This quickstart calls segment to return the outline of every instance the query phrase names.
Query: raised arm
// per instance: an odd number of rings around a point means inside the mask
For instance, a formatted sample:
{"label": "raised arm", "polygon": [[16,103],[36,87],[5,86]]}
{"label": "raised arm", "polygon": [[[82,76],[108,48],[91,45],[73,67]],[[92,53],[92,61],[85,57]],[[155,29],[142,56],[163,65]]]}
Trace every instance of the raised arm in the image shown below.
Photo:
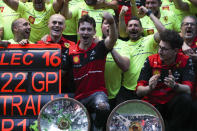
{"label": "raised arm", "polygon": [[126,32],[126,25],[124,17],[125,17],[125,13],[127,12],[128,8],[127,6],[122,6],[122,8],[119,15],[119,21],[118,25],[119,33],[120,37],[124,38],[128,37],[128,34]]}
{"label": "raised arm", "polygon": [[111,50],[115,44],[117,40],[118,36],[117,29],[116,30],[116,25],[115,21],[113,17],[110,13],[106,12],[104,12],[103,15],[104,19],[106,19],[109,24],[109,35],[105,40],[105,45],[108,50]]}
{"label": "raised arm", "polygon": [[158,33],[156,33],[155,32],[154,38],[156,42],[159,42],[160,41],[159,34],[157,34],[165,31],[166,28],[164,26],[161,22],[151,11],[152,10],[148,10],[146,7],[142,6],[139,8],[140,15],[141,14],[145,14],[150,17],[150,18],[153,22],[158,32]]}
{"label": "raised arm", "polygon": [[118,67],[124,72],[125,72],[129,69],[130,65],[130,59],[128,57],[120,55],[114,48],[111,52],[113,58]]}
{"label": "raised arm", "polygon": [[63,6],[64,0],[54,0],[53,5],[54,10],[56,13],[60,12]]}
{"label": "raised arm", "polygon": [[4,2],[5,3],[11,8],[16,11],[17,11],[19,3],[19,1],[17,0],[3,0]]}
{"label": "raised arm", "polygon": [[136,5],[136,0],[130,0],[131,8],[131,16],[139,17],[138,14],[138,9]]}
{"label": "raised arm", "polygon": [[188,3],[184,2],[181,0],[173,0],[174,2],[175,7],[180,10],[187,11],[189,11],[189,7]]}
{"label": "raised arm", "polygon": [[69,1],[72,1],[70,0],[64,0],[63,5],[63,6],[60,12],[65,18],[66,19],[71,19],[72,17],[72,13],[69,9]]}

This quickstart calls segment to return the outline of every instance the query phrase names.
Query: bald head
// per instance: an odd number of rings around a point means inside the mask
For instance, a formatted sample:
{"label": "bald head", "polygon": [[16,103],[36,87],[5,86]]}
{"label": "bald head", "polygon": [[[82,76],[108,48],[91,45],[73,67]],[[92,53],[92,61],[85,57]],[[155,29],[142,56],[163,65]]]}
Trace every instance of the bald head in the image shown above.
{"label": "bald head", "polygon": [[50,30],[50,35],[53,37],[61,37],[62,35],[62,33],[65,28],[65,20],[64,16],[63,16],[59,14],[55,14],[51,16],[49,20],[48,27]]}
{"label": "bald head", "polygon": [[51,16],[49,20],[49,23],[55,19],[59,19],[65,22],[65,17],[60,14],[55,14]]}
{"label": "bald head", "polygon": [[26,19],[22,18],[19,18],[15,20],[12,22],[11,28],[14,35],[14,37],[20,37],[22,39],[29,39],[31,29],[30,24]]}
{"label": "bald head", "polygon": [[27,20],[23,18],[19,18],[15,20],[12,22],[11,28],[14,35],[14,30],[22,21],[26,21]]}

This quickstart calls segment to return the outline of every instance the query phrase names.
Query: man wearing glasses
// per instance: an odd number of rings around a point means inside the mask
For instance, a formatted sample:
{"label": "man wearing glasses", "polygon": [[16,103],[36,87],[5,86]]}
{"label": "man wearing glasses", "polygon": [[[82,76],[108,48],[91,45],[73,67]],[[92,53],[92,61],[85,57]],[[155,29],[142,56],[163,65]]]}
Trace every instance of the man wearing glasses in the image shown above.
{"label": "man wearing glasses", "polygon": [[187,121],[189,118],[191,108],[191,104],[192,100],[190,95],[192,91],[193,87],[194,72],[193,69],[192,60],[187,56],[179,52],[180,47],[181,49],[183,42],[183,40],[176,31],[166,30],[159,35],[161,40],[159,44],[159,50],[157,54],[149,56],[146,60],[142,69],[140,75],[136,89],[137,91],[137,95],[143,97],[142,99],[154,105],[158,109],[162,116],[164,120],[166,127],[166,131],[172,131],[175,129],[181,131],[185,128],[187,129],[188,125]]}

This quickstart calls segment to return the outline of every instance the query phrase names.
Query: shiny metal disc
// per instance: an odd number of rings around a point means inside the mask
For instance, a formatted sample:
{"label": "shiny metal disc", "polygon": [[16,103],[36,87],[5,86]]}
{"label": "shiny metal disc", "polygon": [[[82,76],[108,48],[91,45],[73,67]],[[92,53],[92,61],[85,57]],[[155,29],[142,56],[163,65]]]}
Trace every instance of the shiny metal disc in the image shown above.
{"label": "shiny metal disc", "polygon": [[42,108],[38,117],[38,127],[39,131],[89,131],[90,127],[90,119],[88,113],[86,109],[81,103],[74,99],[70,98],[58,98],[49,102],[45,105]]}
{"label": "shiny metal disc", "polygon": [[165,131],[164,122],[159,112],[155,107],[148,103],[140,100],[129,100],[120,104],[114,108],[109,117],[107,123],[107,131]]}

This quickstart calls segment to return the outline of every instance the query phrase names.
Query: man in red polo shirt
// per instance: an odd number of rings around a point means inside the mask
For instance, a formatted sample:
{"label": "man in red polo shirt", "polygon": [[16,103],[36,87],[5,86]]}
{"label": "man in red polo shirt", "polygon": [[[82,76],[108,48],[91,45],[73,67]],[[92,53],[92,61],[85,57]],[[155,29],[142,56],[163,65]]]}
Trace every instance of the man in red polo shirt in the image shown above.
{"label": "man in red polo shirt", "polygon": [[191,107],[192,100],[191,98],[191,94],[193,86],[194,74],[193,68],[192,61],[189,57],[179,52],[180,47],[181,49],[183,42],[183,40],[176,31],[166,30],[160,34],[161,42],[160,40],[158,54],[152,55],[147,58],[141,71],[137,86],[137,95],[143,97],[142,99],[154,105],[160,112],[163,118],[166,125],[166,130],[169,131],[175,131],[173,130],[182,131],[185,127],[187,130],[188,126],[187,121],[189,118]]}
{"label": "man in red polo shirt", "polygon": [[[52,43],[52,44],[56,43],[61,45],[62,51],[63,52],[65,52],[71,45],[75,45],[75,43],[66,39],[62,36],[62,33],[65,28],[65,20],[64,16],[63,16],[59,14],[55,14],[51,16],[48,23],[48,27],[50,30],[50,34],[45,36],[44,36],[43,40],[37,42],[37,44],[48,44]],[[62,81],[61,85],[62,89],[61,89],[63,93],[68,93],[73,92],[72,88],[70,88],[74,85],[72,85],[72,81],[68,79],[69,74],[64,72],[62,72]],[[63,57],[62,58],[63,60]]]}
{"label": "man in red polo shirt", "polygon": [[63,64],[63,70],[71,70],[72,68],[73,78],[74,82],[76,91],[75,92],[75,98],[85,105],[91,115],[92,121],[92,125],[91,130],[97,130],[97,129],[101,130],[105,125],[107,118],[110,109],[107,96],[107,91],[105,87],[104,76],[104,72],[106,57],[108,52],[111,51],[115,43],[116,43],[117,37],[116,25],[114,21],[113,16],[106,12],[102,15],[108,22],[110,27],[109,30],[109,36],[104,40],[99,41],[97,44],[93,42],[94,40],[93,36],[94,36],[96,32],[95,28],[96,24],[94,19],[88,15],[85,15],[80,18],[78,24],[78,34],[80,38],[79,42],[74,46],[70,46],[68,56],[65,51],[65,57],[68,59],[64,59]]}

